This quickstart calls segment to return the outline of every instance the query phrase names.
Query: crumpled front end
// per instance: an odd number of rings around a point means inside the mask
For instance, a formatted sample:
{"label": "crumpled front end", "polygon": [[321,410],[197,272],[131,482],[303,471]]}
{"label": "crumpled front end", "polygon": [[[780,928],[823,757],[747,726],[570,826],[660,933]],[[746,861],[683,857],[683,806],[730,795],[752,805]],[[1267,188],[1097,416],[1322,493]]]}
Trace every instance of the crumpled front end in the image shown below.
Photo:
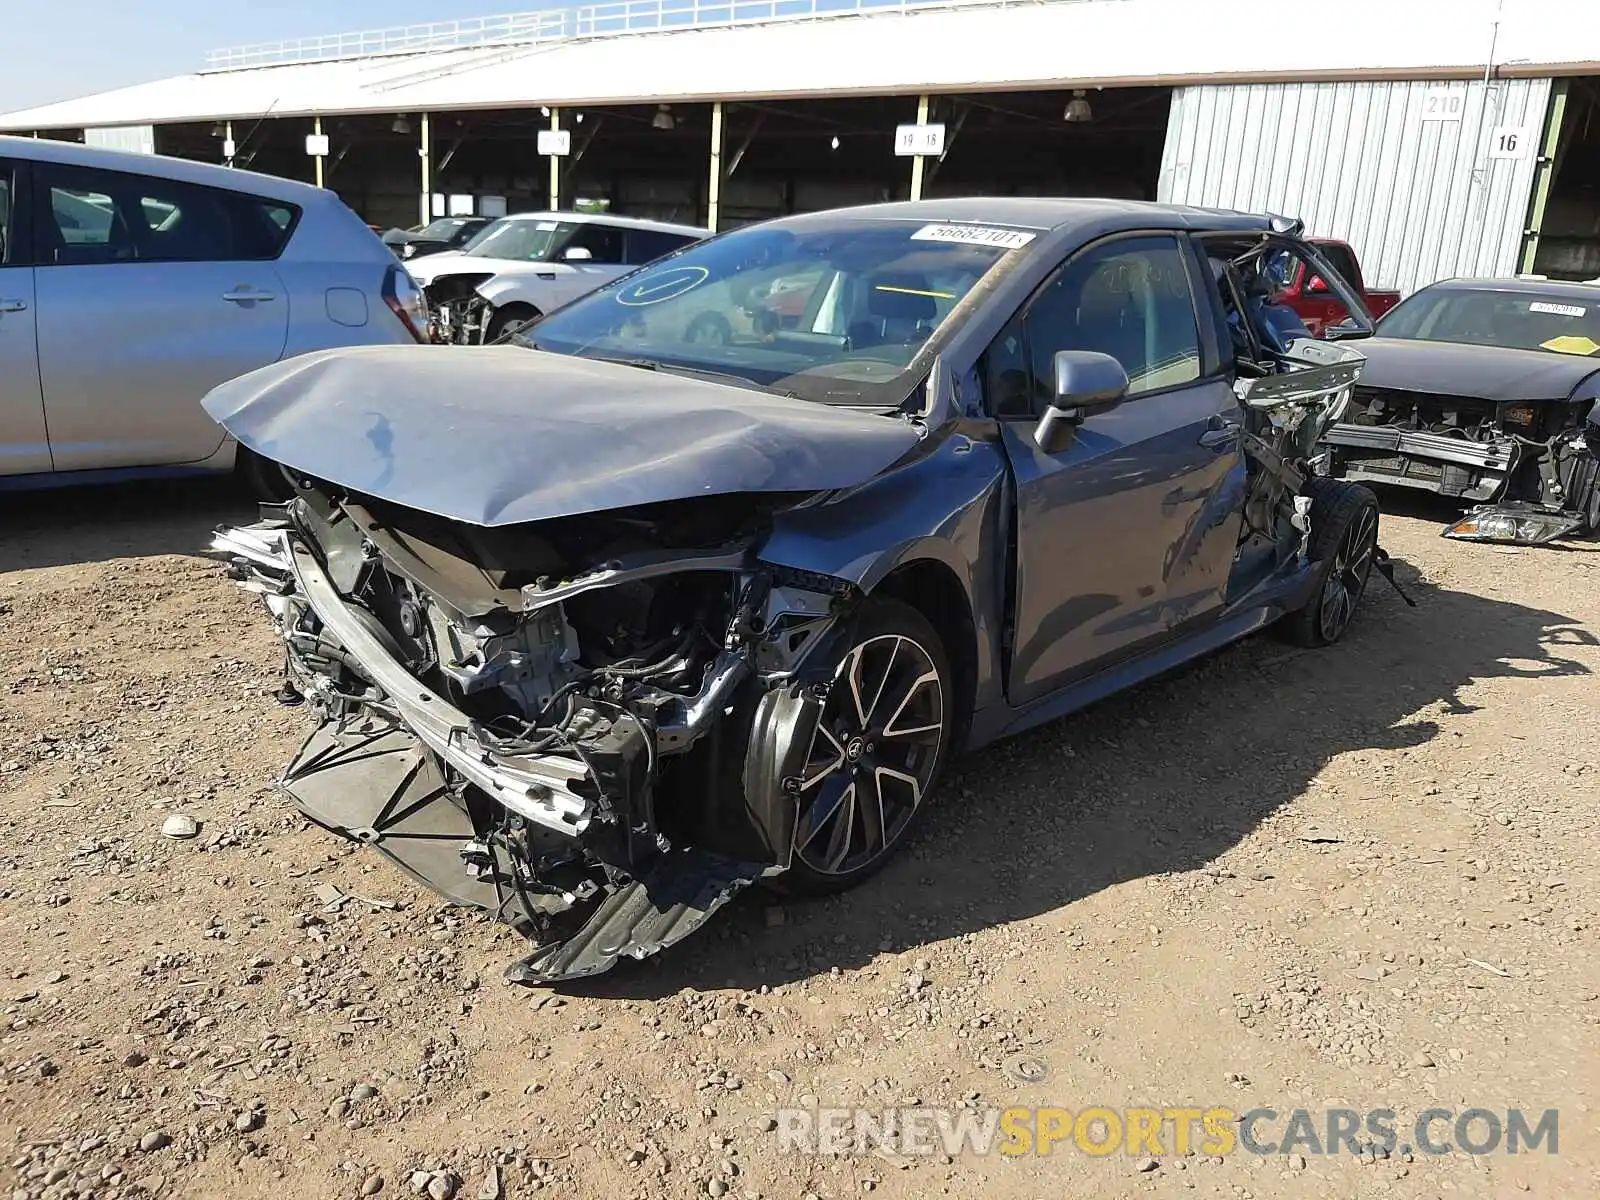
{"label": "crumpled front end", "polygon": [[306,816],[335,833],[374,847],[444,898],[491,912],[536,942],[507,977],[529,983],[593,975],[625,957],[642,958],[688,935],[744,887],[787,866],[794,840],[794,804],[785,788],[804,756],[827,688],[806,670],[859,598],[848,583],[764,565],[753,552],[761,524],[783,497],[716,497],[499,529],[473,527],[303,481],[298,498],[252,526],[219,530],[213,545],[239,583],[261,596],[286,647],[284,700],[313,706],[320,721],[281,781]]}
{"label": "crumpled front end", "polygon": [[1322,437],[1329,451],[1331,473],[1344,478],[1424,490],[1472,504],[1466,516],[1447,527],[1442,535],[1453,539],[1535,545],[1600,532],[1600,457],[1595,422],[1584,423],[1586,403],[1506,401],[1375,388],[1358,388],[1351,419],[1332,425]]}

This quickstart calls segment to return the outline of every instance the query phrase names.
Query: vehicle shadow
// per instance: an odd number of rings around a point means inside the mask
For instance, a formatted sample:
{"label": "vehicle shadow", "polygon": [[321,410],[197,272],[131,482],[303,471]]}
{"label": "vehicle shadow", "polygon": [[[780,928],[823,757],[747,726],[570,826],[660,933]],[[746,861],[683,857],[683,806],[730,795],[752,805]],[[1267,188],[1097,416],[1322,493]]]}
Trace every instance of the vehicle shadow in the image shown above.
{"label": "vehicle shadow", "polygon": [[642,963],[629,963],[571,990],[602,997],[658,998],[685,988],[775,986],[865,964],[886,945],[901,951],[1050,912],[1131,879],[1203,868],[1238,843],[1275,810],[1297,798],[1330,760],[1349,753],[1419,746],[1440,735],[1440,726],[1422,713],[1442,703],[1453,714],[1473,711],[1465,689],[1490,678],[1583,675],[1589,668],[1564,655],[1563,647],[1595,645],[1596,637],[1566,615],[1432,586],[1404,561],[1396,561],[1398,578],[1420,607],[1410,609],[1377,577],[1345,642],[1325,650],[1300,650],[1264,634],[1073,716],[969,756],[946,779],[920,840],[874,878],[846,895],[784,907],[782,924],[769,920],[758,895],[735,905],[686,942]]}
{"label": "vehicle shadow", "polygon": [[209,542],[212,529],[219,523],[255,519],[255,504],[231,476],[224,476],[0,493],[0,572],[86,564],[114,559],[169,554],[199,554]]}

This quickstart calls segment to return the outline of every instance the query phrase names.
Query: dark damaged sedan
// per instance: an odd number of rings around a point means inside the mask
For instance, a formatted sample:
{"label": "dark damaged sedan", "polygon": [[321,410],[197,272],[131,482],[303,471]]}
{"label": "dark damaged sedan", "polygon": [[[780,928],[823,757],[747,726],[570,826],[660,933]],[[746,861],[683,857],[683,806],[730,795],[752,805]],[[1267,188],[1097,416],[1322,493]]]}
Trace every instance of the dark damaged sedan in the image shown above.
{"label": "dark damaged sedan", "polygon": [[360,349],[306,356],[218,388],[206,407],[242,444],[282,467],[295,495],[254,526],[218,532],[236,578],[262,596],[288,647],[284,699],[312,703],[322,721],[286,772],[285,787],[314,822],[379,850],[450,900],[492,911],[536,943],[507,976],[533,982],[589,975],[681,940],[742,887],[762,880],[794,895],[840,890],[871,874],[913,834],[953,753],[1035,726],[1274,623],[1306,645],[1333,643],[1346,631],[1380,553],[1377,506],[1365,487],[1311,476],[1307,458],[1359,374],[1361,356],[1341,344],[1282,341],[1257,304],[1264,262],[1289,248],[1338,278],[1282,219],[1104,201],[978,200],[893,205],[795,217],[732,232],[649,266],[547,317],[510,344],[476,351]]}
{"label": "dark damaged sedan", "polygon": [[1539,543],[1600,531],[1600,286],[1529,279],[1451,280],[1419,290],[1382,319],[1376,337],[1362,345],[1368,362],[1347,418],[1328,429],[1326,468],[1334,476],[1428,490],[1473,506],[1466,516],[1445,530],[1446,536],[1470,540]]}

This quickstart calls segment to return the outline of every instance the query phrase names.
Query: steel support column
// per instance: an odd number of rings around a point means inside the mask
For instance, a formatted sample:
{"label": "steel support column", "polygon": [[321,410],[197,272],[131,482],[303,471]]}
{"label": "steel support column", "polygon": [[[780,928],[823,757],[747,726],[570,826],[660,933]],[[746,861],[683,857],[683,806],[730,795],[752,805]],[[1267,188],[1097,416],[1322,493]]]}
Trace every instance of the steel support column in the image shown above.
{"label": "steel support column", "polygon": [[[925,168],[924,156],[918,154],[913,156],[910,189],[910,200],[915,201],[922,199]],[[928,94],[921,94],[918,99],[917,122],[919,126],[928,124],[930,102]]]}
{"label": "steel support column", "polygon": [[1559,161],[1569,88],[1568,80],[1558,79],[1553,82],[1535,170],[1535,179],[1522,241],[1519,270],[1523,274],[1533,273],[1550,192]]}
{"label": "steel support column", "polygon": [[723,103],[719,100],[713,103],[711,118],[710,159],[708,186],[707,226],[714,234],[718,229],[721,185],[723,181]]}
{"label": "steel support column", "polygon": [[425,112],[420,115],[420,143],[419,147],[421,194],[420,207],[420,223],[425,225],[432,219],[431,202],[433,184],[432,178],[431,116]]}
{"label": "steel support column", "polygon": [[[559,211],[561,196],[561,156],[552,154],[549,158],[549,173],[548,208],[552,211]],[[550,128],[552,132],[560,132],[560,109],[552,107],[550,111]]]}

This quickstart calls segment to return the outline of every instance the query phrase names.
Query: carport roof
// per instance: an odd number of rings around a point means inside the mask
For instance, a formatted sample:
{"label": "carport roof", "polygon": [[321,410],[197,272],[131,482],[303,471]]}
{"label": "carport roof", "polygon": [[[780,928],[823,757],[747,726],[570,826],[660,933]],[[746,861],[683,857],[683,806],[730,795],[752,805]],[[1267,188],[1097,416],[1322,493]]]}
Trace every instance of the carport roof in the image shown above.
{"label": "carport roof", "polygon": [[[180,76],[0,116],[0,130],[26,130],[296,116],[740,99],[902,94],[1190,82],[1479,76],[1489,55],[1495,10],[1492,0],[1344,0],[1331,20],[1304,6],[1264,7],[1255,0],[1045,0],[1033,3],[897,9],[838,17],[628,34],[205,72]],[[1569,0],[1518,0],[1502,14],[1494,57],[1502,75],[1600,74],[1600,5]]]}

